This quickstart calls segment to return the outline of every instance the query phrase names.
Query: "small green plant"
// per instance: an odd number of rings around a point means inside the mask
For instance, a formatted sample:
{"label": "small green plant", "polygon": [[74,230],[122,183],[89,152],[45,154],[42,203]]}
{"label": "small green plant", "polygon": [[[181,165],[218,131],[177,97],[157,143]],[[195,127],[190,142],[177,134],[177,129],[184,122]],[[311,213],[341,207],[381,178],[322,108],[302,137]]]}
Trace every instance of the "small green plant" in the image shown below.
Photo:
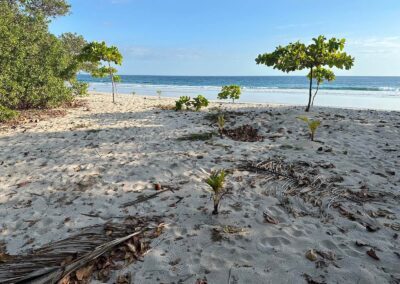
{"label": "small green plant", "polygon": [[220,93],[218,95],[218,99],[232,99],[233,104],[235,101],[235,100],[239,99],[241,94],[241,90],[240,86],[236,85],[231,85],[229,86],[223,86]]}
{"label": "small green plant", "polygon": [[321,121],[317,120],[312,120],[305,116],[299,116],[297,118],[307,123],[309,129],[311,141],[314,141],[314,137],[317,129],[320,125],[321,123]]}
{"label": "small green plant", "polygon": [[187,96],[181,96],[175,103],[175,110],[178,111],[183,110],[184,105],[185,106],[187,110],[190,106],[190,102],[191,98]]}
{"label": "small green plant", "polygon": [[132,95],[136,95],[136,92],[134,91],[131,92]]}
{"label": "small green plant", "polygon": [[193,99],[192,104],[196,111],[198,111],[203,107],[207,107],[209,105],[209,101],[203,96],[201,95],[199,95]]}
{"label": "small green plant", "polygon": [[219,170],[215,171],[212,171],[209,177],[207,178],[206,182],[212,189],[212,193],[214,209],[212,212],[213,215],[217,215],[219,213],[218,210],[219,204],[222,198],[226,193],[227,192],[224,188],[225,178],[226,178],[226,174],[225,170]]}
{"label": "small green plant", "polygon": [[206,132],[204,133],[194,133],[183,136],[178,138],[177,140],[182,141],[203,141],[210,140],[212,137],[214,133],[212,132]]}
{"label": "small green plant", "polygon": [[217,119],[217,123],[219,130],[220,137],[223,138],[223,132],[225,124],[225,119],[223,114],[219,114],[221,115],[218,115]]}
{"label": "small green plant", "polygon": [[187,110],[191,108],[192,107],[194,107],[195,110],[198,111],[203,107],[207,107],[209,103],[209,102],[204,96],[200,95],[198,95],[198,96],[192,99],[190,97],[186,96],[181,96],[175,103],[175,110],[178,111],[183,110],[184,107],[184,105]]}
{"label": "small green plant", "polygon": [[160,99],[161,97],[162,91],[161,90],[157,90],[157,94]]}
{"label": "small green plant", "polygon": [[15,118],[18,117],[19,113],[16,111],[0,105],[0,122],[5,122]]}

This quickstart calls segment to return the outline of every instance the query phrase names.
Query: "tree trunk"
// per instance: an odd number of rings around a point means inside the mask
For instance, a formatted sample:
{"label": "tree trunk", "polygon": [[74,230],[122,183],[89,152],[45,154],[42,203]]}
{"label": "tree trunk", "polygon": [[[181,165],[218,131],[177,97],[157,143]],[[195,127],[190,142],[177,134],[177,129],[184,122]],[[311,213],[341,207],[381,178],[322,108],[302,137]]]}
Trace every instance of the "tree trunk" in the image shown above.
{"label": "tree trunk", "polygon": [[218,203],[216,204],[214,204],[214,210],[212,211],[212,215],[218,215],[219,211],[218,213]]}
{"label": "tree trunk", "polygon": [[307,107],[305,110],[307,112],[309,112],[311,107],[312,95],[312,88],[313,72],[313,68],[311,68],[310,73],[310,77],[309,94],[309,99]]}
{"label": "tree trunk", "polygon": [[108,63],[110,70],[110,75],[112,83],[112,91],[113,103],[115,103],[115,85],[113,73],[111,71],[111,65],[109,61]]}
{"label": "tree trunk", "polygon": [[314,105],[314,101],[317,94],[318,93],[320,84],[318,82],[317,87],[312,99],[311,106],[313,106]]}

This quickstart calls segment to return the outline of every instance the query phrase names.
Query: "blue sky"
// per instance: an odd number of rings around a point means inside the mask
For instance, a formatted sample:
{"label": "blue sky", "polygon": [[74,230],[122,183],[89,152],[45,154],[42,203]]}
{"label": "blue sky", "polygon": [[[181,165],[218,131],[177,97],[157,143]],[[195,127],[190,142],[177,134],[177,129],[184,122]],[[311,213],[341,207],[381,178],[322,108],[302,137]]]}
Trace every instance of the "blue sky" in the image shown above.
{"label": "blue sky", "polygon": [[[273,51],[276,46],[298,40],[309,42],[311,38],[322,34],[328,37],[343,37],[347,39],[346,51],[356,58],[355,67],[349,71],[338,71],[337,75],[365,75],[400,76],[400,0],[281,0],[277,1],[261,0],[70,0],[72,11],[71,15],[53,20],[50,29],[56,34],[67,32],[75,32],[82,35],[89,41],[95,40],[118,46],[124,56],[124,63],[119,69],[121,74],[174,75],[283,75],[282,73],[264,66],[257,66],[253,60],[260,53]],[[304,70],[293,75],[305,74]]]}

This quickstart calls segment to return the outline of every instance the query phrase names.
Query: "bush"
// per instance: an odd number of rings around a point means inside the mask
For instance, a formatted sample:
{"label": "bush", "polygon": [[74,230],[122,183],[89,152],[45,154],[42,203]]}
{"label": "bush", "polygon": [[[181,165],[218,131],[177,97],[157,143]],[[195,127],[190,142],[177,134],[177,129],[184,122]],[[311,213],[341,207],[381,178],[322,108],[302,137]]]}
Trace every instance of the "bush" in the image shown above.
{"label": "bush", "polygon": [[186,96],[181,96],[178,101],[175,102],[176,106],[175,105],[175,110],[178,111],[183,110],[184,105],[187,110],[188,110],[192,107],[194,107],[195,111],[199,111],[202,107],[206,107],[209,105],[209,101],[203,96],[202,95],[198,95],[198,96],[192,99],[190,97]]}
{"label": "bush", "polygon": [[19,113],[18,112],[5,107],[0,105],[0,122],[5,122],[7,121],[15,118],[18,117]]}
{"label": "bush", "polygon": [[218,95],[218,99],[232,99],[233,104],[235,100],[239,99],[241,94],[241,90],[240,86],[236,85],[232,85],[228,86],[223,86],[221,91]]}
{"label": "bush", "polygon": [[195,99],[194,97],[192,104],[196,111],[198,111],[203,107],[207,107],[209,105],[209,101],[203,96],[202,95],[198,95]]}
{"label": "bush", "polygon": [[58,38],[49,32],[48,27],[49,21],[40,13],[30,16],[14,1],[0,1],[0,105],[12,109],[44,108],[58,106],[66,102],[71,102],[76,95],[83,95],[86,91],[86,85],[76,80],[76,74],[79,69],[84,69],[76,59],[76,53],[80,51],[81,45],[85,42],[83,38],[72,33]]}
{"label": "bush", "polygon": [[176,106],[175,105],[175,110],[178,111],[183,110],[184,105],[188,110],[190,106],[190,102],[191,98],[187,96],[181,96],[178,101],[175,102]]}

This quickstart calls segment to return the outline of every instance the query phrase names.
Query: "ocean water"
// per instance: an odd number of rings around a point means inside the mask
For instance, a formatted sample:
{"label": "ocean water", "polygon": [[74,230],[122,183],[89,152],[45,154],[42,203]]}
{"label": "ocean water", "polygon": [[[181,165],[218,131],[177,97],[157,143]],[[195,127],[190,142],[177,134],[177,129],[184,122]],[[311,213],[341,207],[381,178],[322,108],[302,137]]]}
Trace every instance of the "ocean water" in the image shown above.
{"label": "ocean water", "polygon": [[[212,100],[217,99],[217,95],[223,85],[236,84],[242,86],[242,95],[239,102],[276,103],[294,105],[305,105],[308,100],[308,80],[302,76],[165,76],[121,75],[122,82],[117,85],[117,93],[130,94],[134,92],[139,95],[156,96],[159,89],[164,97],[178,97],[183,95],[194,96],[201,94]],[[319,92],[315,100],[315,106],[321,106],[389,110],[400,110],[400,77],[371,77],[339,76],[335,81],[322,84]],[[78,80],[88,82],[90,91],[111,92],[111,84],[109,78],[94,78],[88,75],[79,75]]]}

